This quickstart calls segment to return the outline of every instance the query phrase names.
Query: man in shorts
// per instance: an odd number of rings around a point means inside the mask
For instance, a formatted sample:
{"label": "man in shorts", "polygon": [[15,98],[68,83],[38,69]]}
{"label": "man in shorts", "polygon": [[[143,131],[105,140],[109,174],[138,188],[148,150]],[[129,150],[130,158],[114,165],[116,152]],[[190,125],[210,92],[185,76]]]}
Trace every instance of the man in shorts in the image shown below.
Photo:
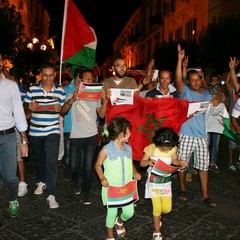
{"label": "man in shorts", "polygon": [[[193,152],[194,156],[194,163],[193,167],[198,169],[201,188],[201,201],[207,204],[212,207],[216,207],[216,203],[208,196],[208,172],[209,160],[208,137],[206,132],[205,121],[205,114],[203,113],[198,115],[191,118],[185,122],[183,124],[180,131],[179,145],[178,156],[179,160],[190,162],[189,161]],[[190,102],[194,102],[211,101],[212,97],[210,93],[202,88],[202,80],[197,70],[192,70],[188,71],[187,76],[188,86],[184,84],[182,76],[182,62],[185,56],[185,51],[181,49],[181,45],[178,45],[178,60],[176,70],[176,77],[175,81],[177,90],[180,98],[186,99]],[[185,171],[179,172],[179,181],[180,187],[179,200],[186,201],[187,197],[185,185]],[[218,101],[214,100],[212,102],[214,106],[218,106]]]}

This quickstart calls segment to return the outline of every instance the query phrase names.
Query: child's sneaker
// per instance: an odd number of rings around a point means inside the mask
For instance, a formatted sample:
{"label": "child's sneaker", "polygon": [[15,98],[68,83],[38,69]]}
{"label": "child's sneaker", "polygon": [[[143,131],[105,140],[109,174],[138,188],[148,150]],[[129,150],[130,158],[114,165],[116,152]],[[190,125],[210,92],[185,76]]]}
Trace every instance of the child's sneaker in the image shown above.
{"label": "child's sneaker", "polygon": [[35,189],[34,194],[39,195],[41,195],[46,188],[46,184],[41,182],[37,183],[37,185],[38,187]]}
{"label": "child's sneaker", "polygon": [[229,164],[229,170],[236,171],[236,167],[232,164]]}
{"label": "child's sneaker", "polygon": [[15,201],[9,201],[9,213],[11,217],[16,217],[18,215],[19,211],[19,204],[18,200],[13,200]]}
{"label": "child's sneaker", "polygon": [[28,193],[27,184],[24,182],[20,182],[18,188],[18,197],[22,197],[26,195]]}
{"label": "child's sneaker", "polygon": [[153,240],[162,240],[162,236],[161,233],[153,233]]}

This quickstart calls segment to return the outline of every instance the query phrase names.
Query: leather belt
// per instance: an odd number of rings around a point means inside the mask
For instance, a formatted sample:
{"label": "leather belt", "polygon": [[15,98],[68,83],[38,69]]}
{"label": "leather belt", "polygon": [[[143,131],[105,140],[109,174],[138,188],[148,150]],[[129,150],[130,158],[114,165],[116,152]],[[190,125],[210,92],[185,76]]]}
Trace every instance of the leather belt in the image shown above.
{"label": "leather belt", "polygon": [[15,128],[13,126],[12,128],[5,130],[0,131],[0,135],[5,135],[15,132]]}

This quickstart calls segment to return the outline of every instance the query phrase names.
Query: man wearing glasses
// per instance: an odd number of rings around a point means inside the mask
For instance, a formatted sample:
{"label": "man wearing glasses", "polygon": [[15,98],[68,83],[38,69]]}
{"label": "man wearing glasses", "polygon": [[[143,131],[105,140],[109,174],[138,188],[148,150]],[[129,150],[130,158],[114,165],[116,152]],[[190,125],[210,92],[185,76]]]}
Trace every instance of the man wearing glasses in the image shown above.
{"label": "man wearing glasses", "polygon": [[[101,99],[97,100],[90,100],[82,99],[79,95],[80,92],[76,86],[76,91],[69,92],[66,98],[66,101],[62,109],[62,113],[65,114],[71,110],[68,122],[64,122],[70,126],[70,132],[69,139],[70,137],[69,148],[69,155],[71,175],[74,182],[75,188],[75,194],[81,194],[81,200],[84,205],[88,205],[91,204],[90,196],[90,192],[92,179],[92,166],[97,148],[98,140],[98,132],[97,119],[98,117],[103,118],[105,117],[107,104],[107,99],[104,90],[101,94]],[[87,69],[83,69],[78,71],[75,79],[75,83],[79,86],[80,83],[93,83],[93,76],[91,70]]]}
{"label": "man wearing glasses", "polygon": [[137,84],[134,78],[133,78],[126,76],[127,68],[127,67],[126,63],[124,59],[120,57],[118,57],[113,61],[112,70],[113,75],[103,81],[104,86],[103,86],[105,90],[112,88],[127,89],[137,89]]}

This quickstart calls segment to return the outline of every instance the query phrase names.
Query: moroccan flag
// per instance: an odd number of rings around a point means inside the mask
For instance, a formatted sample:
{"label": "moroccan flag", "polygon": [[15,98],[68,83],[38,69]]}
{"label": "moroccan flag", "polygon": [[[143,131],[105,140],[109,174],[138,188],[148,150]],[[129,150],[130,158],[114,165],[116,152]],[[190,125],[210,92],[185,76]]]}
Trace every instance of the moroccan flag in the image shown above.
{"label": "moroccan flag", "polygon": [[78,99],[91,100],[96,101],[101,99],[101,95],[102,89],[103,84],[101,83],[90,83],[92,84],[86,83],[81,83],[79,88],[79,92]]}
{"label": "moroccan flag", "polygon": [[89,26],[76,6],[73,2],[73,0],[65,0],[65,6],[64,15],[62,36],[61,59],[64,63],[67,63],[79,66],[84,66],[92,70],[95,60],[97,41],[95,33],[93,29]]}
{"label": "moroccan flag", "polygon": [[169,165],[164,162],[160,159],[158,159],[155,164],[153,168],[152,169],[151,173],[158,176],[165,176],[175,172],[179,170],[180,167]]}
{"label": "moroccan flag", "polygon": [[132,126],[131,132],[131,136],[128,143],[132,146],[133,152],[133,159],[139,161],[142,159],[144,146],[145,147],[150,144],[155,131],[161,127],[170,127],[178,133],[179,133],[182,123],[187,120],[188,105],[189,105],[188,101],[183,99],[173,98],[155,98],[151,99],[143,98],[135,94],[134,97],[134,105],[117,105],[113,106],[108,102],[107,116],[106,123],[108,124],[112,118],[119,116],[123,116],[131,122]]}
{"label": "moroccan flag", "polygon": [[137,181],[135,180],[133,180],[122,186],[118,187],[113,186],[109,186],[107,192],[107,204],[108,208],[115,207],[123,207],[135,202],[139,200],[139,198],[137,186]]}

